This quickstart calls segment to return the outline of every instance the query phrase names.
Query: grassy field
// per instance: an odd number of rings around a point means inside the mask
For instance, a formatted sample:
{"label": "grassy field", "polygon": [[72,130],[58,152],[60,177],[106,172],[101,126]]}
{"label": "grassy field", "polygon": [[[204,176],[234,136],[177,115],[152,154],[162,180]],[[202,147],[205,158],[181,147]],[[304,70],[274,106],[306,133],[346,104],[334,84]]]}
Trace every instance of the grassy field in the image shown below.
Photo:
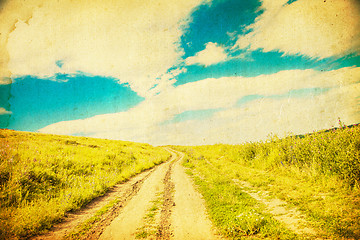
{"label": "grassy field", "polygon": [[[178,146],[173,148],[185,152],[184,163],[204,197],[211,218],[223,235],[233,239],[251,238],[260,239],[302,239],[318,237],[328,239],[360,239],[360,125],[346,127],[340,121],[340,128],[299,136],[291,136],[281,139],[272,136],[268,141],[238,145],[219,145],[188,147]],[[162,148],[158,148],[145,144],[78,137],[59,136],[19,132],[0,129],[0,239],[22,238],[37,234],[61,220],[68,211],[79,209],[94,198],[103,194],[113,185],[127,180],[128,178],[168,159],[170,154]],[[293,232],[271,214],[263,203],[250,196],[238,183],[244,181],[251,185],[252,190],[260,192],[268,192],[270,198],[278,198],[297,208],[316,231],[316,235],[300,235]],[[153,211],[159,210],[155,207],[150,210],[148,222],[151,225]],[[139,230],[139,236],[145,234]]]}
{"label": "grassy field", "polygon": [[305,215],[306,219],[317,232],[317,237],[329,239],[360,239],[360,126],[345,127],[340,121],[341,128],[299,136],[291,136],[281,139],[274,137],[265,142],[251,143],[239,145],[221,145],[186,147],[175,148],[186,153],[184,164],[189,170],[205,199],[210,216],[216,225],[224,235],[234,239],[241,239],[249,236],[262,239],[292,239],[313,238],[316,236],[297,235],[289,231],[266,210],[263,205],[250,196],[237,185],[235,181],[245,181],[251,184],[256,191],[268,191],[271,198],[277,198],[287,202],[290,206],[295,207]]}
{"label": "grassy field", "polygon": [[27,237],[38,233],[62,219],[66,212],[78,209],[96,197],[105,193],[109,188],[118,183],[125,181],[132,176],[167,160],[171,156],[166,150],[145,144],[120,141],[115,141],[78,137],[59,136],[20,132],[8,130],[0,130],[0,239]]}

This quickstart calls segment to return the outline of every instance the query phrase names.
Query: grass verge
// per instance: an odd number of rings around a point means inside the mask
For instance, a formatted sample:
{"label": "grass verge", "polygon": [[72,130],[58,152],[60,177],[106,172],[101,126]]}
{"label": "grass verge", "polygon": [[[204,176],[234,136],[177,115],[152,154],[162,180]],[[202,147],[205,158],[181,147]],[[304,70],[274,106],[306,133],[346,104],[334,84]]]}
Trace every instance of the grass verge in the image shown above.
{"label": "grass verge", "polygon": [[159,226],[161,207],[163,203],[163,192],[158,192],[156,195],[156,199],[152,201],[152,206],[148,209],[146,214],[144,218],[144,226],[141,227],[137,229],[136,236],[135,234],[136,239],[156,239],[157,235],[159,231]]}
{"label": "grass verge", "polygon": [[128,179],[132,176],[152,167],[168,159],[170,155],[166,150],[145,144],[78,137],[60,136],[31,133],[19,132],[8,130],[0,130],[0,239],[6,239],[28,237],[39,233],[43,230],[49,228],[55,223],[61,220],[68,211],[72,211],[80,208],[91,201],[95,197],[103,195],[109,188]]}
{"label": "grass verge", "polygon": [[[301,136],[292,136],[282,139],[274,137],[265,142],[251,143],[239,145],[221,145],[190,147],[177,147],[178,150],[186,152],[185,166],[189,167],[207,202],[210,214],[223,233],[234,238],[240,238],[251,232],[261,239],[266,235],[275,237],[277,233],[273,234],[266,231],[279,227],[269,219],[266,224],[265,230],[260,230],[262,225],[257,226],[257,232],[250,230],[253,227],[240,227],[248,224],[246,219],[244,224],[236,221],[236,216],[249,216],[249,206],[252,211],[263,211],[249,197],[233,184],[234,179],[250,182],[255,190],[268,191],[271,196],[285,201],[302,212],[306,218],[318,232],[320,237],[334,239],[360,239],[360,192],[359,188],[360,176],[360,125],[348,127],[341,125],[340,129],[334,129]],[[235,232],[234,234],[232,229],[240,228],[249,230]],[[285,239],[293,237],[291,235],[284,235]],[[295,236],[295,238],[301,238],[306,236]]]}
{"label": "grass verge", "polygon": [[206,161],[198,162],[194,164],[194,160],[186,157],[183,165],[188,168],[187,173],[191,175],[203,196],[205,200],[209,214],[212,220],[221,233],[223,235],[232,239],[245,239],[249,238],[270,239],[296,239],[296,235],[287,230],[282,224],[277,221],[269,214],[264,211],[264,206],[251,197],[234,184],[230,177],[224,174],[215,166],[209,165]]}

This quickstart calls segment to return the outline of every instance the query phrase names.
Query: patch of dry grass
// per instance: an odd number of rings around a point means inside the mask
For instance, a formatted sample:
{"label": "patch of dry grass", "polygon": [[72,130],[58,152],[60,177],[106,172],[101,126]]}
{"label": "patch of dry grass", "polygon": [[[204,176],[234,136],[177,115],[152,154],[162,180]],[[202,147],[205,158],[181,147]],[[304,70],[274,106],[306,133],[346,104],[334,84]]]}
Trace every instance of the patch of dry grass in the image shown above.
{"label": "patch of dry grass", "polygon": [[[202,179],[198,178],[198,182],[204,188],[203,192],[216,190],[211,197],[215,199],[222,199],[221,194],[230,194],[221,189],[227,189],[223,181],[230,183],[234,179],[249,182],[256,189],[263,191],[269,191],[271,196],[285,201],[302,212],[322,237],[333,239],[360,239],[360,191],[359,187],[360,181],[360,125],[346,127],[340,122],[341,128],[309,134],[302,136],[291,136],[281,139],[274,137],[265,142],[251,143],[239,145],[225,145],[221,144],[210,146],[186,147],[177,147],[177,149],[187,153],[187,165],[195,169]],[[226,223],[230,213],[214,215],[222,225]],[[224,180],[216,182],[213,178],[220,178]],[[241,202],[230,203],[235,206]],[[235,229],[237,223],[233,221]],[[222,188],[216,186],[223,184]],[[211,213],[212,205],[209,204]]]}
{"label": "patch of dry grass", "polygon": [[163,149],[144,144],[120,141],[116,141],[79,137],[61,136],[19,132],[8,130],[0,130],[0,238],[4,239],[30,236],[48,228],[61,219],[66,212],[78,209],[89,202],[94,198],[103,194],[111,187],[116,184],[125,181],[132,176],[152,167],[168,159],[171,155]]}

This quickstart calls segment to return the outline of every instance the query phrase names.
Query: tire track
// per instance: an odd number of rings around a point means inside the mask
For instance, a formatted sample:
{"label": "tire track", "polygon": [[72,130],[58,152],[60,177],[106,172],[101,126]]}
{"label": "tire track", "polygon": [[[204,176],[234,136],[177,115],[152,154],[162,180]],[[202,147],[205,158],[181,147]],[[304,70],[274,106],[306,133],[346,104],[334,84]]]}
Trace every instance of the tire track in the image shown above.
{"label": "tire track", "polygon": [[177,161],[180,159],[176,159],[171,162],[168,170],[163,181],[164,185],[164,189],[163,198],[164,202],[162,207],[160,219],[160,224],[158,229],[157,238],[158,239],[170,239],[170,238],[173,234],[170,229],[171,225],[170,218],[171,214],[171,210],[175,203],[173,199],[174,185],[172,181],[171,182],[172,167],[175,161]]}
{"label": "tire track", "polygon": [[[136,176],[127,182],[116,186],[117,189],[110,193],[108,198],[104,199],[98,199],[99,206],[95,209],[90,209],[91,213],[87,213],[86,218],[80,214],[83,220],[81,221],[71,229],[64,230],[70,232],[74,229],[78,228],[88,219],[94,216],[95,213],[112,201],[116,200],[117,202],[107,213],[103,214],[91,228],[85,235],[69,235],[73,239],[99,239],[103,240],[120,239],[156,239],[160,240],[179,239],[219,239],[215,235],[210,221],[207,216],[206,211],[202,197],[195,189],[191,178],[185,173],[181,163],[184,154],[168,148],[166,148],[172,155],[170,160]],[[57,234],[52,233],[45,238],[36,238],[39,239],[63,239],[67,235],[63,233]]]}
{"label": "tire track", "polygon": [[136,239],[136,234],[138,231],[139,227],[144,226],[144,218],[149,208],[151,208],[152,202],[157,198],[156,194],[159,190],[164,189],[163,195],[164,199],[163,207],[161,214],[159,230],[157,233],[157,239],[169,239],[170,233],[169,228],[170,224],[168,220],[172,202],[171,192],[172,194],[170,177],[171,175],[171,166],[176,159],[176,155],[173,155],[169,161],[159,166],[144,182],[139,190],[122,210],[118,216],[108,225],[101,235],[99,239],[107,240],[116,239]]}
{"label": "tire track", "polygon": [[88,239],[96,239],[96,237],[100,235],[103,230],[111,221],[131,199],[139,190],[143,183],[158,166],[156,167],[145,171],[131,178],[127,182],[116,185],[103,195],[94,199],[86,206],[80,210],[73,213],[68,213],[61,223],[54,225],[50,230],[50,231],[40,235],[32,237],[33,240],[47,240],[64,239],[83,223],[94,215],[103,207],[112,201],[117,199],[121,201],[114,205],[109,212],[102,216],[100,221],[93,227],[91,229],[89,233],[82,237]]}
{"label": "tire track", "polygon": [[236,179],[231,179],[235,184],[240,187],[242,191],[248,194],[253,198],[259,202],[265,205],[268,212],[273,215],[274,218],[285,225],[289,229],[295,233],[299,235],[309,235],[314,238],[318,232],[310,226],[312,225],[306,220],[306,216],[299,211],[294,207],[289,207],[288,203],[279,199],[269,197],[269,192],[256,190],[254,188],[250,183]]}
{"label": "tire track", "polygon": [[185,172],[180,160],[183,158],[184,154],[180,152],[176,152],[180,156],[178,161],[174,164],[173,171],[172,180],[174,183],[175,190],[174,195],[174,201],[176,204],[173,209],[171,218],[173,233],[174,231],[174,239],[181,240],[189,239],[204,240],[211,240],[222,239],[216,233],[215,229],[207,214],[205,206],[205,202],[200,193],[195,189],[193,181]]}
{"label": "tire track", "polygon": [[121,201],[114,205],[108,213],[102,216],[101,220],[86,234],[85,239],[94,240],[98,239],[105,229],[120,213],[123,207],[125,207],[128,202],[137,194],[145,180],[148,178],[153,171],[150,171],[146,176],[132,184],[131,188],[126,190],[125,194],[120,197]]}

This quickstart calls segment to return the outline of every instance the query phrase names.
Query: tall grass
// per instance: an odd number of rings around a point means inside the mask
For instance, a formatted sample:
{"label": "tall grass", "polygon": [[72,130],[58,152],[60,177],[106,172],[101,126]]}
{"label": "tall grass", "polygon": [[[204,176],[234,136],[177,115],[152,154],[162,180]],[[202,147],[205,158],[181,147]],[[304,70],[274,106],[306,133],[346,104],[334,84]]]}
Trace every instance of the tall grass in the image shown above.
{"label": "tall grass", "polygon": [[290,136],[282,139],[272,136],[265,142],[247,143],[239,145],[231,145],[219,144],[212,146],[204,146],[191,148],[205,153],[203,154],[222,156],[247,166],[265,170],[275,169],[281,167],[288,167],[295,166],[304,171],[310,169],[314,177],[322,175],[332,175],[336,176],[343,181],[350,187],[355,187],[359,188],[360,184],[360,125],[354,125],[350,127],[342,125],[341,128],[304,135],[298,136]]}
{"label": "tall grass", "polygon": [[195,182],[203,196],[210,216],[220,233],[230,239],[292,239],[296,239],[296,235],[285,228],[284,225],[276,221],[270,214],[266,213],[263,205],[244,192],[232,181],[233,177],[225,171],[226,165],[214,163],[201,155],[194,158],[197,154],[193,152],[194,155],[185,157],[184,165],[190,169],[188,173],[192,176]]}
{"label": "tall grass", "polygon": [[146,169],[167,160],[170,154],[162,148],[156,148],[146,144],[76,137],[59,136],[17,132],[8,130],[0,130],[0,238],[6,239],[31,236],[44,229],[48,228],[63,217],[67,212],[78,209],[89,202],[95,197],[103,194],[111,187]]}
{"label": "tall grass", "polygon": [[[228,185],[233,185],[232,179],[248,181],[258,190],[270,191],[273,197],[278,197],[297,207],[304,213],[315,228],[321,229],[320,232],[327,238],[337,239],[346,238],[360,238],[360,130],[360,126],[356,125],[348,127],[340,122],[340,128],[299,136],[290,136],[280,139],[275,136],[270,137],[267,141],[237,145],[230,145],[220,144],[209,146],[185,147],[177,147],[177,149],[186,152],[187,156],[186,165],[191,168],[206,199],[206,193],[219,189],[211,193],[213,198],[222,199],[221,195],[231,192],[216,187],[219,183],[212,179],[220,175]],[[212,216],[220,223],[219,228],[230,229],[222,219],[227,219],[232,213],[225,211],[222,215],[218,213]],[[209,197],[210,214],[212,202]],[[238,227],[234,221],[233,228]],[[233,233],[227,232],[228,236]]]}

